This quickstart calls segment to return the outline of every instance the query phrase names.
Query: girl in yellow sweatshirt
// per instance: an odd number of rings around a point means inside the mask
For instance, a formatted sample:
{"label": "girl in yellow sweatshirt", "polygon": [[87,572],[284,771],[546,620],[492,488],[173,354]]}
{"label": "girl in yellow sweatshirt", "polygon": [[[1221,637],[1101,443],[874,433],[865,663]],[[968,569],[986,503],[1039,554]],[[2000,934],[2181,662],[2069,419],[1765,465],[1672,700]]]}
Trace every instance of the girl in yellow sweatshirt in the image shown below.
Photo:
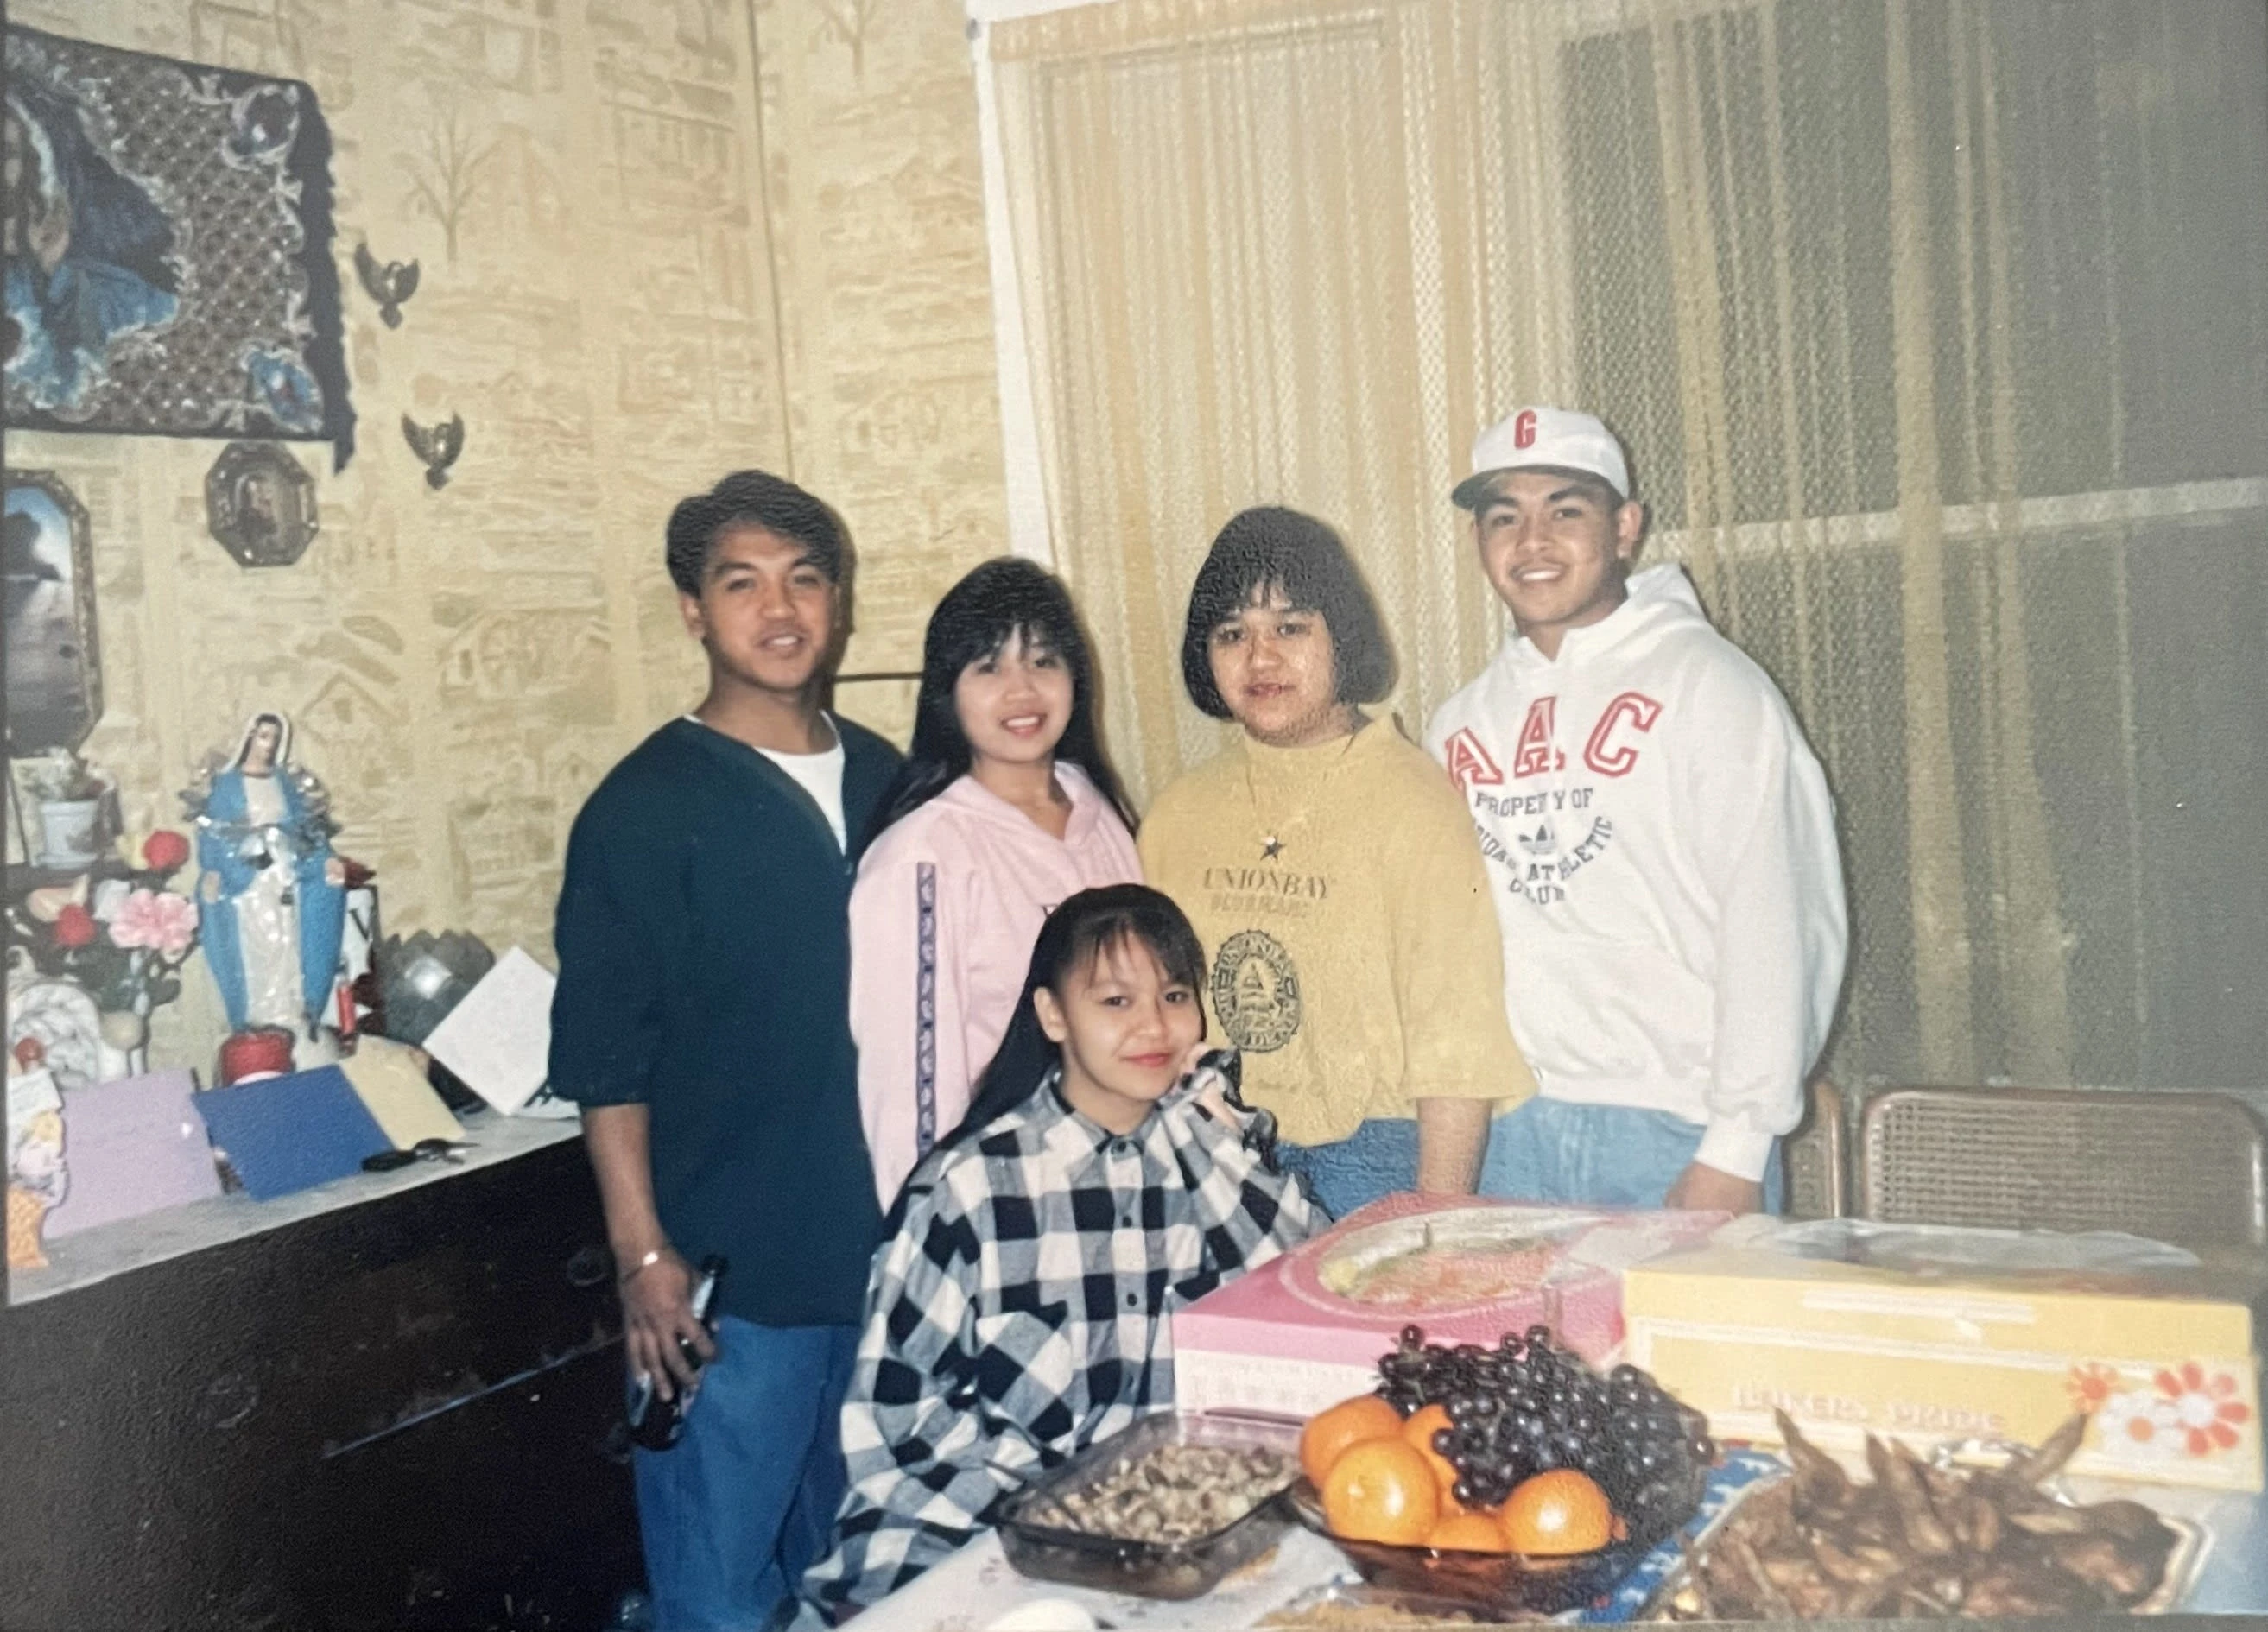
{"label": "girl in yellow sweatshirt", "polygon": [[1338,536],[1323,522],[1289,509],[1259,508],[1235,516],[1218,536],[1192,589],[1182,653],[1184,681],[1197,708],[1243,728],[1234,747],[1171,783],[1147,814],[1138,842],[1145,878],[1178,901],[1213,953],[1205,994],[1221,1034],[1243,1052],[1245,1096],[1278,1118],[1283,1165],[1307,1176],[1314,1196],[1336,1217],[1395,1189],[1472,1190],[1493,1106],[1528,1098],[1535,1085],[1507,1029],[1494,908],[1469,814],[1438,766],[1386,723],[1361,712],[1390,689],[1393,660],[1376,608]]}

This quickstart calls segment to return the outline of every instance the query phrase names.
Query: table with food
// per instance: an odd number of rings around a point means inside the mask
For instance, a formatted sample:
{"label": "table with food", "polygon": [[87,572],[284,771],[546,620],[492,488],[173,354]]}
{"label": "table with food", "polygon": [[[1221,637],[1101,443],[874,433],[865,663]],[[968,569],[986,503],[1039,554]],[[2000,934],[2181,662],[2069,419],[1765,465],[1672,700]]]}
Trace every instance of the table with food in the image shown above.
{"label": "table with food", "polygon": [[2256,1309],[2268,1288],[2268,1262],[2253,1254],[2213,1259],[2139,1238],[1594,1210],[1402,1195],[1381,1201],[1274,1263],[1178,1311],[1172,1320],[1176,1403],[1023,1482],[982,1538],[858,1618],[862,1632],[1078,1632],[1086,1628],[1233,1628],[2100,1615],[2268,1611],[2268,1507],[2263,1501]]}

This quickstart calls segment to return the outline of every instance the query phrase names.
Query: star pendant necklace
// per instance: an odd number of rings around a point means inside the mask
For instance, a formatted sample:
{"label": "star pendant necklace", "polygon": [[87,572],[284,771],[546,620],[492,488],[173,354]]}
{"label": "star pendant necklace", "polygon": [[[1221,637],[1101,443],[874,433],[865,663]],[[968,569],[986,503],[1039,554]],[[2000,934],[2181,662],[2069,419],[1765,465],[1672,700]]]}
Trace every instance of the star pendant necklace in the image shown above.
{"label": "star pendant necklace", "polygon": [[[1316,783],[1309,798],[1285,822],[1270,821],[1263,811],[1248,754],[1243,768],[1248,799],[1261,833],[1261,861],[1269,863],[1281,858],[1292,840],[1303,828],[1314,806],[1324,801],[1324,795],[1342,761],[1334,761]],[[1351,748],[1354,734],[1351,732],[1345,739],[1345,747]]]}

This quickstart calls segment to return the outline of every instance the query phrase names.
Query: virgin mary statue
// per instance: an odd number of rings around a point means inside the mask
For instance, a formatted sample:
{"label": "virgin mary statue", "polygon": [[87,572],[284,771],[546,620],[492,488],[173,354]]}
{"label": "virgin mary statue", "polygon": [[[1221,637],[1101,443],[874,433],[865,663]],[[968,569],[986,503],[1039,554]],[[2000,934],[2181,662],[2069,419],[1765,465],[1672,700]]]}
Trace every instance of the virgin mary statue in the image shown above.
{"label": "virgin mary statue", "polygon": [[315,776],[291,764],[291,725],[282,714],[263,711],[251,717],[232,759],[217,752],[183,798],[196,827],[202,943],[234,1031],[258,1026],[282,1026],[306,1040],[326,1018],[337,971],[344,919],[345,866],[331,849],[328,797]]}

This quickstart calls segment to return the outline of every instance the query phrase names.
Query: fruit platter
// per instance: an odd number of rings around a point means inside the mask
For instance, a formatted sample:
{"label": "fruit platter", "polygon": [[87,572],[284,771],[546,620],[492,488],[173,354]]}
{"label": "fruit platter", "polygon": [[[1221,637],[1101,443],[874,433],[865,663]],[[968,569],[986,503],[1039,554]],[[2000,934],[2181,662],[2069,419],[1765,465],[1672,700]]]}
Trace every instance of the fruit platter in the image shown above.
{"label": "fruit platter", "polygon": [[1591,1599],[1605,1591],[1696,1512],[1716,1448],[1702,1416],[1670,1398],[1645,1372],[1626,1364],[1602,1376],[1539,1325],[1490,1347],[1428,1344],[1420,1327],[1405,1327],[1397,1349],[1380,1360],[1378,1389],[1318,1412],[1303,1429],[1292,1502],[1303,1522],[1336,1541],[1368,1583],[1500,1610],[1550,1614]]}

